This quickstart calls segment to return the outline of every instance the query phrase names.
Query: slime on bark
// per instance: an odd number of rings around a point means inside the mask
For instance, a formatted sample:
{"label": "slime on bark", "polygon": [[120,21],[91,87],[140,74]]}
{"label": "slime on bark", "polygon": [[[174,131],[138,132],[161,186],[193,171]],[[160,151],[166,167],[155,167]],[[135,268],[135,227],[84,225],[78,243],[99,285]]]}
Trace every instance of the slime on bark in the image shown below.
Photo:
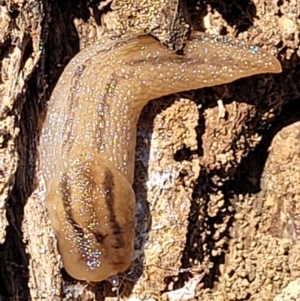
{"label": "slime on bark", "polygon": [[128,35],[117,40],[104,39],[81,51],[69,62],[52,94],[40,141],[40,168],[46,184],[46,202],[53,228],[57,237],[59,250],[66,270],[75,279],[97,282],[104,280],[125,271],[130,265],[134,249],[134,231],[135,197],[132,187],[133,181],[137,122],[142,109],[150,100],[173,93],[228,83],[238,79],[256,74],[281,72],[281,65],[276,58],[242,42],[227,37],[213,36],[194,32],[186,43],[183,56],[172,53],[149,35],[139,34]]}

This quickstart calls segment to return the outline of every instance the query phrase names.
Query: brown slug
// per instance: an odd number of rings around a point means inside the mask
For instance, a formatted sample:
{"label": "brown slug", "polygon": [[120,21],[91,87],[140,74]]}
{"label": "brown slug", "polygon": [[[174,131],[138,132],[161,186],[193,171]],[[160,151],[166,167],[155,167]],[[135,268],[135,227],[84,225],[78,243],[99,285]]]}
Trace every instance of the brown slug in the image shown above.
{"label": "brown slug", "polygon": [[134,233],[135,197],[132,187],[134,171],[136,136],[136,126],[142,109],[150,100],[173,93],[228,83],[238,79],[256,74],[281,72],[281,65],[276,58],[254,47],[248,46],[244,43],[227,37],[213,36],[194,32],[186,43],[183,56],[171,52],[149,35],[137,34],[128,35],[116,40],[108,39],[97,42],[78,53],[69,63],[63,72],[52,94],[40,141],[40,167],[46,186],[46,202],[64,266],[67,272],[76,279],[96,282],[104,280],[125,271],[130,265],[134,249]]}

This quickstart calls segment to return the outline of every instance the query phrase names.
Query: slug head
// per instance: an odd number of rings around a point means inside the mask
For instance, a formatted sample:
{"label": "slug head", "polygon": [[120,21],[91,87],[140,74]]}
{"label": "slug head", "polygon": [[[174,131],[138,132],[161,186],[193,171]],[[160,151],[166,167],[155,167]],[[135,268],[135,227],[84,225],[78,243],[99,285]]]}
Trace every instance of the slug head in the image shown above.
{"label": "slug head", "polygon": [[135,196],[131,186],[123,175],[111,164],[102,162],[92,154],[84,154],[78,157],[71,157],[65,165],[65,171],[55,183],[49,183],[50,190],[46,197],[53,200],[48,205],[53,227],[58,241],[58,246],[66,271],[76,279],[92,282],[98,282],[125,271],[131,263],[134,247],[134,230]]}

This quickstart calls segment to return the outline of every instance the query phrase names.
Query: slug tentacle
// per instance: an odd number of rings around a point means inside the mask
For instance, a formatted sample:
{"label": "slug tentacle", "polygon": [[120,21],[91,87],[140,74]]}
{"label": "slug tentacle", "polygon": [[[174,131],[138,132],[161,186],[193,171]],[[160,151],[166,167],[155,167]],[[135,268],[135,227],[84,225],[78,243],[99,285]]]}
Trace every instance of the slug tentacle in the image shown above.
{"label": "slug tentacle", "polygon": [[281,65],[275,57],[261,51],[256,47],[250,47],[241,42],[225,37],[211,36],[201,33],[193,33],[186,43],[183,56],[172,53],[149,35],[128,35],[116,41],[108,40],[98,42],[82,51],[72,59],[65,69],[52,94],[41,138],[41,152],[40,165],[46,184],[46,201],[53,227],[57,237],[59,248],[66,270],[75,278],[90,281],[100,281],[125,271],[129,266],[132,258],[134,237],[134,213],[135,199],[131,185],[133,181],[136,136],[136,125],[142,108],[152,99],[178,92],[228,83],[240,78],[262,73],[277,73],[281,71]]}

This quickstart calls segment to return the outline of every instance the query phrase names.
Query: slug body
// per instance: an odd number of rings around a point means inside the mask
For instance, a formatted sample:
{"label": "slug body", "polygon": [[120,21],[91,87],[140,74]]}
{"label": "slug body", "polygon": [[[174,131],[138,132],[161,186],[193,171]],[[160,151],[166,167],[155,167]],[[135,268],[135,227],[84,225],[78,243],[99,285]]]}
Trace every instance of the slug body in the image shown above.
{"label": "slug body", "polygon": [[40,168],[46,184],[46,202],[65,268],[70,275],[77,279],[95,282],[104,280],[125,271],[131,263],[134,247],[134,231],[135,197],[132,187],[133,181],[137,122],[142,109],[152,99],[177,92],[228,83],[240,78],[262,73],[277,73],[281,71],[281,66],[277,59],[255,47],[246,46],[243,42],[233,40],[227,37],[209,36],[202,33],[193,33],[186,43],[183,56],[172,53],[149,35],[130,35],[117,40],[108,39],[97,43],[83,50],[72,59],[65,69],[52,94],[40,141]]}

